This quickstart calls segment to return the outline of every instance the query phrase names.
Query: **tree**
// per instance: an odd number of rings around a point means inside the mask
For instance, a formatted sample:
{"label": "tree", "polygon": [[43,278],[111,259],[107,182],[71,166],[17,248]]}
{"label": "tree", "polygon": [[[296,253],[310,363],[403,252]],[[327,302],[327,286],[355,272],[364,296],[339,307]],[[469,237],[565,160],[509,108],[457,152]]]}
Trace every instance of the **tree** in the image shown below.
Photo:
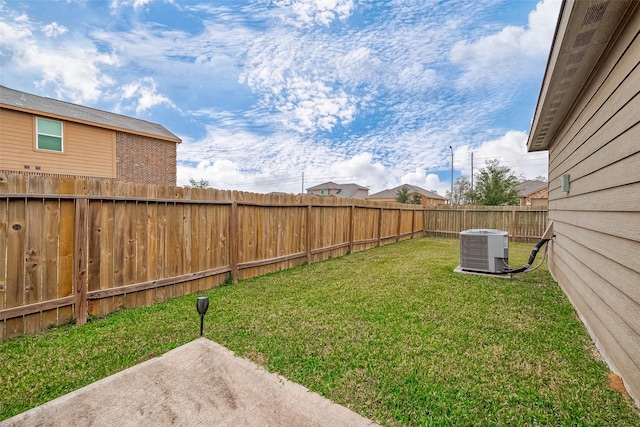
{"label": "tree", "polygon": [[501,166],[498,160],[490,160],[486,162],[486,167],[480,170],[475,176],[476,185],[471,195],[471,199],[476,203],[482,205],[519,205],[519,199],[518,187],[519,181],[514,172],[508,166]]}
{"label": "tree", "polygon": [[405,186],[403,186],[403,187],[396,191],[396,201],[399,203],[409,203],[409,189]]}
{"label": "tree", "polygon": [[467,204],[472,203],[472,199],[470,179],[465,176],[461,176],[456,179],[454,184],[453,191],[453,199],[451,196],[451,192],[447,190],[446,195],[447,199],[452,200],[453,204]]}
{"label": "tree", "polygon": [[202,179],[198,181],[196,181],[193,177],[189,177],[189,185],[186,185],[187,188],[189,188],[204,189],[209,188],[210,184],[208,180]]}

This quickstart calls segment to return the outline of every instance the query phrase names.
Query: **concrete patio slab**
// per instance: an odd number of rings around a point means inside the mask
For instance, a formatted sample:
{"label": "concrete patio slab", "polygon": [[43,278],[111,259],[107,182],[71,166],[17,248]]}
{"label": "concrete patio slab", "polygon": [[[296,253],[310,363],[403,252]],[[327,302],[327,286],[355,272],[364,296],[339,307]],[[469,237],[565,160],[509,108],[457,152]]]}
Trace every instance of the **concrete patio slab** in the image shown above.
{"label": "concrete patio slab", "polygon": [[376,424],[348,409],[334,403],[307,389],[234,354],[220,345],[203,337],[165,354],[123,371],[2,422],[2,426],[266,426],[372,426]]}

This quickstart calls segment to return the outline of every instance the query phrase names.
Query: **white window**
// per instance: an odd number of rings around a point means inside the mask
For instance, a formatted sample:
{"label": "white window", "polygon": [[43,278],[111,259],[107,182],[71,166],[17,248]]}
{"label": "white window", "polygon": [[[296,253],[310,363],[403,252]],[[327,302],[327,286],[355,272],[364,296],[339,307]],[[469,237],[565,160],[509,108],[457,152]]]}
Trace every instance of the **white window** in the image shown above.
{"label": "white window", "polygon": [[63,152],[63,126],[62,122],[58,121],[41,118],[36,118],[36,132],[37,138],[36,145],[37,149],[50,151]]}

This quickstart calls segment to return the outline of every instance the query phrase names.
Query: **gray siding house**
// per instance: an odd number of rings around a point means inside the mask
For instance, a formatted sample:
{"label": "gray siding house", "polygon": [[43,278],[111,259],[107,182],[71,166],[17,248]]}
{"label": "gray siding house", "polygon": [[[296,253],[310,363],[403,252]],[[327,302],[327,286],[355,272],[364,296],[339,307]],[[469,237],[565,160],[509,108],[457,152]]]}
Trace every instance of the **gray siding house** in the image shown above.
{"label": "gray siding house", "polygon": [[308,195],[321,196],[331,196],[344,198],[365,199],[368,195],[368,188],[353,183],[345,184],[339,184],[332,182],[327,182],[306,189]]}
{"label": "gray siding house", "polygon": [[640,404],[640,39],[640,2],[636,0],[586,1],[564,0],[562,7],[528,142],[528,151],[549,150],[549,216],[555,236],[550,245],[549,266],[552,275],[568,296],[604,358],[614,372],[621,376],[630,395]]}

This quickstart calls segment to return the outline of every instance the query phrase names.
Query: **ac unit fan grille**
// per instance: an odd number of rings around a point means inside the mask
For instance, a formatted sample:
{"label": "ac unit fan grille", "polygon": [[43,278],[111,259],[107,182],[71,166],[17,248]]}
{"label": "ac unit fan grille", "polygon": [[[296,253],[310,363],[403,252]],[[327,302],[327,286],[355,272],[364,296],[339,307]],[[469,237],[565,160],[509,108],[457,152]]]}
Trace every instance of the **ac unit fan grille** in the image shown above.
{"label": "ac unit fan grille", "polygon": [[462,237],[460,241],[461,245],[461,259],[460,264],[463,269],[486,271],[488,271],[490,267],[489,263],[487,235],[467,235]]}

